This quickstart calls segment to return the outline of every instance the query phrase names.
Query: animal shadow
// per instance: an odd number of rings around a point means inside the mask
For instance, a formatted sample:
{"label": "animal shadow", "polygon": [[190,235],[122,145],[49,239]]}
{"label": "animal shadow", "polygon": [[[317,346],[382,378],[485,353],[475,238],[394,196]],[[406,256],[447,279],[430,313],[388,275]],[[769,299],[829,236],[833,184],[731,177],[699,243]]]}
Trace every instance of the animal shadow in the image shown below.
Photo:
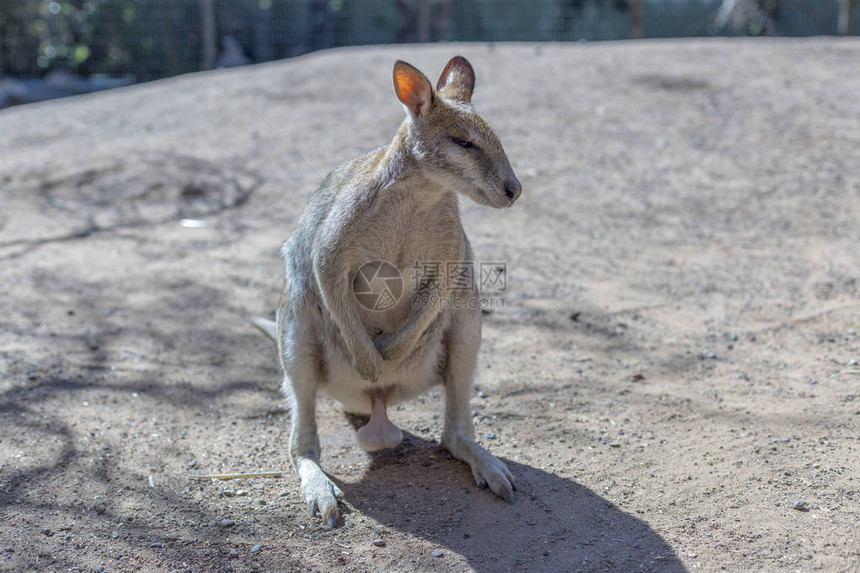
{"label": "animal shadow", "polygon": [[[479,490],[467,465],[455,459],[438,444],[404,432],[404,442],[395,449],[369,453],[371,464],[359,483],[339,483],[351,505],[391,529],[424,538],[465,558],[475,571],[686,571],[668,544],[643,521],[623,511],[607,500],[573,481],[527,465],[503,459],[515,477],[518,488],[513,505],[503,501],[488,490]],[[349,421],[358,426],[364,418],[351,416]]]}

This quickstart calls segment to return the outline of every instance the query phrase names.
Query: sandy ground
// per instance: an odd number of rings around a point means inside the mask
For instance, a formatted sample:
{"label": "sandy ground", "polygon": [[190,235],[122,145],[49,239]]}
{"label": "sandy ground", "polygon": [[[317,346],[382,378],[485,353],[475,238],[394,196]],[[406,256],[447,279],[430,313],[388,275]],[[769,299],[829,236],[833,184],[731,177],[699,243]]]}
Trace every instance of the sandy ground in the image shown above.
{"label": "sandy ground", "polygon": [[[0,112],[0,569],[12,571],[859,571],[860,567],[860,74],[860,41],[815,40],[679,41],[583,45],[447,45],[337,50],[250,68],[214,72]],[[463,202],[464,219],[479,260],[506,262],[508,283],[503,306],[486,315],[474,406],[479,440],[508,462],[521,487],[512,506],[475,487],[468,469],[438,447],[444,399],[440,389],[391,411],[408,436],[397,450],[368,456],[357,446],[352,426],[331,400],[321,398],[319,410],[324,465],[348,496],[345,526],[332,532],[306,511],[295,477],[194,481],[195,474],[288,469],[287,426],[275,348],[248,324],[249,315],[270,313],[277,304],[283,268],[276,252],[322,175],[340,162],[388,141],[403,116],[389,83],[393,59],[405,58],[435,77],[452,54],[470,57],[479,77],[474,102],[499,132],[525,188],[516,208],[501,212]],[[182,218],[205,221],[203,229],[180,226]]]}

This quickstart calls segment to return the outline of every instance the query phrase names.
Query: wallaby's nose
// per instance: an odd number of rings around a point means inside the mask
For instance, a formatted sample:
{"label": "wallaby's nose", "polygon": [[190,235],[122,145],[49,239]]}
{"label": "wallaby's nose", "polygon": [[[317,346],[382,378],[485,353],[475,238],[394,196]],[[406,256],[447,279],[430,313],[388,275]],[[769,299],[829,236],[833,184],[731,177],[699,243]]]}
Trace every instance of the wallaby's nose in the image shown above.
{"label": "wallaby's nose", "polygon": [[504,189],[506,195],[512,202],[518,198],[522,190],[522,186],[520,182],[515,177],[505,182]]}

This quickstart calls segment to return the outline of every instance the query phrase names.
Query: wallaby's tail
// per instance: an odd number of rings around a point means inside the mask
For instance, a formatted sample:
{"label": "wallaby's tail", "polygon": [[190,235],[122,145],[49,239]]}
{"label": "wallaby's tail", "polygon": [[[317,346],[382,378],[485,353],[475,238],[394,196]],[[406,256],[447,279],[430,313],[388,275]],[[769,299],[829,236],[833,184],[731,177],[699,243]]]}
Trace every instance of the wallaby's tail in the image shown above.
{"label": "wallaby's tail", "polygon": [[274,341],[277,341],[277,326],[275,322],[271,320],[256,316],[251,318],[252,323],[262,332]]}

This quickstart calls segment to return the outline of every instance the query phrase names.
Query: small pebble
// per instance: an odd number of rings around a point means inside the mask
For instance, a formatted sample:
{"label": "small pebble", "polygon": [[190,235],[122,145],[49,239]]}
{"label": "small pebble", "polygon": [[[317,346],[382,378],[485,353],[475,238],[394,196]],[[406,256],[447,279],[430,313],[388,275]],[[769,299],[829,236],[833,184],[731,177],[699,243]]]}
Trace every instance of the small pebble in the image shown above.
{"label": "small pebble", "polygon": [[611,442],[610,444],[609,442],[609,447],[614,448],[620,448],[621,446],[620,442]]}
{"label": "small pebble", "polygon": [[432,552],[432,556],[435,557],[441,557],[444,555],[443,551],[439,550],[436,550]]}
{"label": "small pebble", "polygon": [[491,440],[492,440],[496,438],[496,434],[493,432],[489,432],[485,434],[485,438]]}
{"label": "small pebble", "polygon": [[252,554],[260,552],[262,548],[261,545],[262,544],[255,544],[250,550],[250,551]]}
{"label": "small pebble", "polygon": [[477,396],[480,398],[486,398],[487,396],[487,395],[484,391],[480,390],[477,391]]}
{"label": "small pebble", "polygon": [[792,505],[793,509],[800,511],[808,511],[808,506],[805,500],[798,500]]}
{"label": "small pebble", "polygon": [[373,545],[379,547],[384,547],[386,544],[384,540],[380,538],[378,539],[374,539],[372,542]]}
{"label": "small pebble", "polygon": [[115,539],[119,538],[120,534],[116,531],[113,531],[111,535],[113,539]]}
{"label": "small pebble", "polygon": [[229,527],[234,525],[236,523],[232,520],[228,519],[225,519],[220,522],[221,526],[225,527]]}

